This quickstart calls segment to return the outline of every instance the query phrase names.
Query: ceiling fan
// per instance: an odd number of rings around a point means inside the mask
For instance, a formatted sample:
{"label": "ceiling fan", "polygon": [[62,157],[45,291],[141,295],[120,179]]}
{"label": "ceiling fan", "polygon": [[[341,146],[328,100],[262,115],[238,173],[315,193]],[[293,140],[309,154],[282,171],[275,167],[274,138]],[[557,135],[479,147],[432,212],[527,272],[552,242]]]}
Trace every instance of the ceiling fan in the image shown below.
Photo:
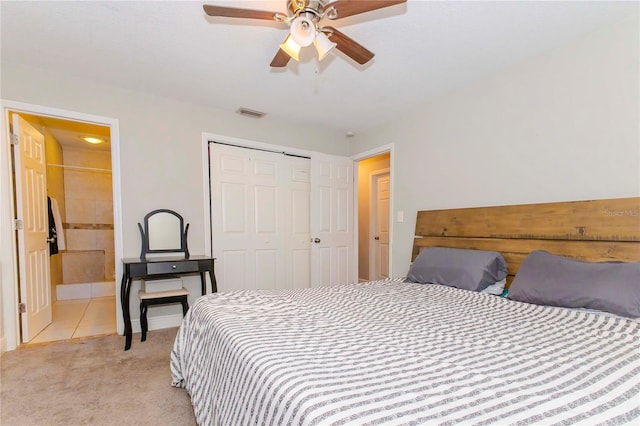
{"label": "ceiling fan", "polygon": [[404,0],[286,0],[287,6],[287,13],[273,12],[212,5],[203,5],[204,10],[207,15],[220,17],[268,20],[285,23],[290,26],[290,31],[271,62],[270,67],[285,67],[291,58],[298,60],[301,48],[314,44],[317,51],[319,60],[323,59],[334,47],[359,64],[364,64],[368,62],[374,57],[373,53],[343,33],[331,26],[325,26],[321,24],[323,20],[335,20],[407,2]]}

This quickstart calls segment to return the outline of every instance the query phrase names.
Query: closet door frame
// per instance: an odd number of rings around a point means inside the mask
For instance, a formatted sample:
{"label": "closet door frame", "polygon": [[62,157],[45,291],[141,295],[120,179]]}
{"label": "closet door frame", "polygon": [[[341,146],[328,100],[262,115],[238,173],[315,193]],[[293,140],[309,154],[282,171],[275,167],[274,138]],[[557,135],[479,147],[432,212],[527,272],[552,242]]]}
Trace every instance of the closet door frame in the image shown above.
{"label": "closet door frame", "polygon": [[[202,133],[202,156],[203,178],[203,185],[204,227],[205,235],[208,235],[210,239],[205,248],[205,254],[212,255],[214,246],[211,217],[212,211],[212,196],[210,184],[209,184],[211,173],[209,162],[209,142],[216,142],[262,150],[281,152],[286,152],[289,154],[312,158],[313,159],[314,152],[305,150],[248,140],[244,139],[209,133]],[[357,282],[357,274],[356,261],[350,262],[353,266],[349,272],[350,278],[349,282]],[[357,259],[357,233],[354,232],[353,245],[353,260]],[[357,210],[354,201],[352,211],[354,227],[355,229],[357,221]],[[353,186],[354,200],[356,195],[356,183],[354,180]]]}
{"label": "closet door frame", "polygon": [[310,158],[214,142],[209,144],[211,172],[210,187],[212,191],[212,214],[211,218],[213,243],[212,251],[216,259],[219,291],[251,289],[288,289],[309,287],[310,266],[310,186]]}

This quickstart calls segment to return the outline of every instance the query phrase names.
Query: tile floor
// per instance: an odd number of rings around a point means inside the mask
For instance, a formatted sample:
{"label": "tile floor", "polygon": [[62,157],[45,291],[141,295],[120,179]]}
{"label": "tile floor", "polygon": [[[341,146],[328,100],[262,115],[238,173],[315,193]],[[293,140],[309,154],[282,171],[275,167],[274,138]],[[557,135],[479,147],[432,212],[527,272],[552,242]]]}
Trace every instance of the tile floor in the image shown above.
{"label": "tile floor", "polygon": [[83,337],[116,333],[116,325],[115,296],[108,296],[99,298],[64,300],[55,302],[53,306],[53,322],[48,326],[28,343],[39,343]]}

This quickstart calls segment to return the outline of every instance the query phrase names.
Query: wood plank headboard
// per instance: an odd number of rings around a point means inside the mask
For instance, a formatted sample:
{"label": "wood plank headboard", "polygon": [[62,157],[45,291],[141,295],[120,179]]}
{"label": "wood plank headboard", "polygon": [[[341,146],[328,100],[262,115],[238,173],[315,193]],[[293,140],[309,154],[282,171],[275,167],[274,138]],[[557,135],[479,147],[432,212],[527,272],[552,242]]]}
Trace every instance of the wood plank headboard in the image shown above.
{"label": "wood plank headboard", "polygon": [[521,263],[532,250],[544,250],[559,255],[587,261],[640,261],[640,197],[628,198],[488,207],[422,211],[418,211],[412,260],[417,256],[422,248],[435,246],[499,251],[504,256],[509,268],[508,285],[511,282]]}

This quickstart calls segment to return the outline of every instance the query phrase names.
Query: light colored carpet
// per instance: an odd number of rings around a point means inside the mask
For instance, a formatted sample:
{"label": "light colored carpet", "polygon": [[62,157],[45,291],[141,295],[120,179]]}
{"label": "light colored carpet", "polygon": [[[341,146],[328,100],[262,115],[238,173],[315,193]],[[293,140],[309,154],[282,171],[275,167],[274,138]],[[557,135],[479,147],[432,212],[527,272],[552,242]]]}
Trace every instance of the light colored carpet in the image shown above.
{"label": "light colored carpet", "polygon": [[185,390],[172,387],[169,367],[170,351],[178,328],[149,331],[146,342],[140,343],[140,334],[133,334],[132,350],[124,351],[124,337],[116,335],[48,344],[40,346],[23,347],[15,351],[4,353],[1,358],[0,404],[0,422],[1,426],[106,425],[196,425],[189,397]]}

